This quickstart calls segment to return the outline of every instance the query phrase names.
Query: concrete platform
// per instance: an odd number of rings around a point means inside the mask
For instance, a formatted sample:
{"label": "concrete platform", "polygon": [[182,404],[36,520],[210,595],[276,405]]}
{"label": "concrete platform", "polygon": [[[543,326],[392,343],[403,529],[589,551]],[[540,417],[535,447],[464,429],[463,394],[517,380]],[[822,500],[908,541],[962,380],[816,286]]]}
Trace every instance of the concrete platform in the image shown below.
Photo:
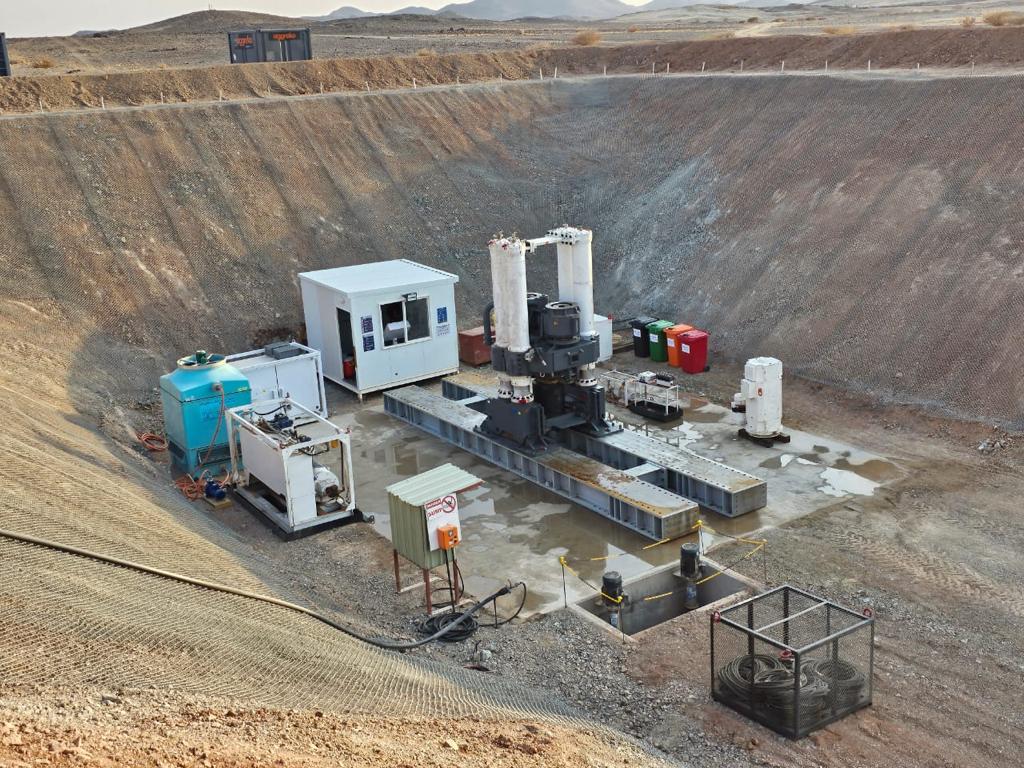
{"label": "concrete platform", "polygon": [[[471,594],[487,594],[509,578],[526,580],[530,591],[525,614],[555,610],[564,603],[559,555],[582,558],[576,567],[587,580],[599,581],[605,569],[619,570],[627,580],[678,560],[678,542],[648,549],[651,540],[471,453],[456,448],[384,413],[382,399],[376,396],[361,404],[338,387],[328,386],[332,422],[352,428],[354,469],[358,482],[357,506],[376,517],[374,526],[383,536],[390,536],[386,488],[389,484],[449,461],[484,479],[484,485],[459,497],[463,539],[457,553]],[[743,536],[793,520],[848,497],[873,494],[878,486],[902,476],[904,471],[887,459],[825,437],[790,430],[794,441],[784,448],[761,448],[735,436],[741,417],[724,408],[693,397],[684,422],[664,433],[697,454],[764,477],[769,485],[767,506],[733,519],[709,512],[703,519],[718,531]],[[569,575],[564,590],[570,604],[594,593]],[[642,429],[640,417],[613,406],[613,415]],[[439,382],[429,388],[440,395]]]}
{"label": "concrete platform", "polygon": [[409,386],[387,392],[384,397],[385,411],[392,415],[541,486],[654,540],[677,537],[686,533],[698,519],[698,504],[642,478],[660,472],[660,467],[634,461],[632,467],[614,468],[567,448],[555,447],[537,456],[530,456],[507,447],[476,431],[486,417],[459,401],[451,400],[416,386]]}

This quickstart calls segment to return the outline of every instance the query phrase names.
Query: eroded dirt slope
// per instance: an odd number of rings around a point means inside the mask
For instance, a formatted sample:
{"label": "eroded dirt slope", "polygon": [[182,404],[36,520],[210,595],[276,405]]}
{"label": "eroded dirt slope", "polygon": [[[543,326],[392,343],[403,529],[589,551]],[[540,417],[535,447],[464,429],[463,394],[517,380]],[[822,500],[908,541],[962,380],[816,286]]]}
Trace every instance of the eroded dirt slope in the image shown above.
{"label": "eroded dirt slope", "polygon": [[[658,30],[644,30],[642,41],[586,47],[567,45],[570,29],[554,30],[550,40],[510,31],[428,30],[435,35],[414,33],[390,38],[383,29],[355,39],[338,33],[314,38],[316,61],[239,65],[224,64],[223,36],[139,32],[98,39],[52,38],[26,40],[15,45],[18,77],[0,79],[0,111],[30,112],[297,95],[341,91],[409,88],[415,85],[530,79],[560,75],[630,74],[718,72],[787,71],[894,70],[909,74],[917,68],[968,72],[1011,69],[1024,61],[1024,31],[1018,28],[946,28],[835,35],[782,34],[721,39],[677,40],[678,31],[657,43],[645,38]],[[41,70],[29,63],[43,61],[54,66]]]}
{"label": "eroded dirt slope", "polygon": [[[489,289],[484,244],[497,230],[533,235],[565,220],[595,228],[599,307],[619,317],[651,312],[710,328],[717,355],[777,354],[796,372],[891,398],[932,405],[962,415],[1020,422],[1021,360],[1014,350],[1024,295],[1018,207],[1021,84],[1014,77],[930,80],[756,77],[617,79],[529,84],[30,118],[0,122],[0,246],[5,312],[72,328],[69,377],[75,392],[145,394],[175,355],[196,346],[239,349],[269,330],[300,327],[296,273],[304,269],[408,256],[458,272],[463,322],[473,324]],[[130,382],[95,363],[128,358],[139,375]],[[550,264],[540,257],[532,278],[536,288],[550,287]]]}

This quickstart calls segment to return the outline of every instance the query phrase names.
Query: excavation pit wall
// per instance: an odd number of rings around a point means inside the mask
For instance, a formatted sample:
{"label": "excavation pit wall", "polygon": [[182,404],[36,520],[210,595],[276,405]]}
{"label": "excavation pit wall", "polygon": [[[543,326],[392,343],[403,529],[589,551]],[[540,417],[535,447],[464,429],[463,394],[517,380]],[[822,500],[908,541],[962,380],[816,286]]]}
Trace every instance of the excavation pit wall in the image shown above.
{"label": "excavation pit wall", "polygon": [[[596,306],[618,318],[644,312],[712,329],[712,354],[739,360],[758,354],[776,355],[793,373],[867,392],[880,399],[930,406],[953,415],[1019,424],[1024,381],[1012,331],[1024,306],[1015,196],[1024,131],[1014,107],[1024,82],[1012,77],[936,80],[736,77],[624,78],[476,86],[466,88],[0,120],[0,245],[5,313],[33,354],[12,364],[7,375],[44,357],[59,357],[48,369],[83,407],[91,396],[120,403],[145,397],[176,356],[198,347],[233,350],[303,329],[296,277],[298,271],[408,256],[459,274],[458,302],[463,323],[474,323],[490,291],[485,244],[496,230],[537,233],[566,220],[595,228]],[[531,289],[553,290],[555,265],[542,257],[531,264]]]}

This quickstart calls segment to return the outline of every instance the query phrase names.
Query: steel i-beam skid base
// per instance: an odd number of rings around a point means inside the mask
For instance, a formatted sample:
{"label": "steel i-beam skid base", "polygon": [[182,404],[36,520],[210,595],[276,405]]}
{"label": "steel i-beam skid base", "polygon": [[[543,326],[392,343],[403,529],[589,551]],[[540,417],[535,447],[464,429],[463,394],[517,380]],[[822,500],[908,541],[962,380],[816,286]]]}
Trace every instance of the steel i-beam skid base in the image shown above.
{"label": "steel i-beam skid base", "polygon": [[[661,469],[661,474],[649,479],[657,485],[696,502],[702,507],[728,517],[737,517],[767,506],[767,484],[763,479],[700,455],[684,447],[671,445],[655,437],[629,431],[598,437],[571,430],[562,433],[566,448],[620,470],[626,470],[645,465],[653,465]],[[495,396],[495,392],[481,376],[470,374],[451,377],[442,381],[442,393],[445,398],[464,403],[471,402],[474,398]]]}
{"label": "steel i-beam skid base", "polygon": [[387,413],[554,492],[615,522],[654,540],[675,538],[688,532],[700,515],[697,504],[648,480],[662,472],[660,467],[643,464],[622,470],[611,467],[564,447],[554,447],[537,456],[530,456],[513,449],[476,430],[486,417],[463,403],[450,400],[415,386],[409,386],[384,393],[384,406]]}

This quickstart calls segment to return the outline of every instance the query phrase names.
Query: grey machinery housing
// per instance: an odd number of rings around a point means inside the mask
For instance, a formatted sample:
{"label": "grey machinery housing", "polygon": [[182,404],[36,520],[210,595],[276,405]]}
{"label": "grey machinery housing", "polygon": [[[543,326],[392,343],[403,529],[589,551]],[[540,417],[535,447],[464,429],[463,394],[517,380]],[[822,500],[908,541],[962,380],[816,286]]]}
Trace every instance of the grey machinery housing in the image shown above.
{"label": "grey machinery housing", "polygon": [[621,430],[607,420],[604,387],[579,385],[573,382],[580,367],[598,362],[600,351],[598,337],[580,338],[580,305],[567,301],[549,301],[547,294],[527,293],[530,350],[517,354],[495,343],[491,325],[492,303],[484,310],[484,341],[490,346],[493,370],[513,376],[529,376],[533,378],[534,402],[521,403],[501,398],[491,398],[470,406],[488,416],[480,428],[483,432],[530,453],[542,452],[550,443],[558,443],[557,430],[578,429],[594,435],[610,434]]}

